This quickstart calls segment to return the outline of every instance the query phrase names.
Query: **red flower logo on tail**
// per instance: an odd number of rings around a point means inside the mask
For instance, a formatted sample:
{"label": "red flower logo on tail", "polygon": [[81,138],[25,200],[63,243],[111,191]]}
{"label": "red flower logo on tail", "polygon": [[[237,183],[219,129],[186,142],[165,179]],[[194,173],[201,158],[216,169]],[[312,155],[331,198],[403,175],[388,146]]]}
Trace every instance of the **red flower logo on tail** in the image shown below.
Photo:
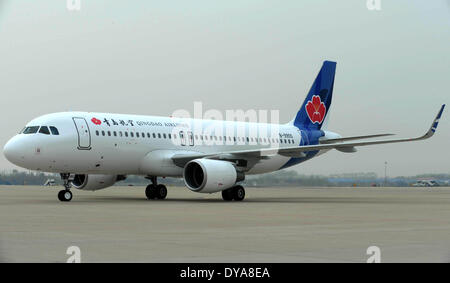
{"label": "red flower logo on tail", "polygon": [[313,95],[312,100],[308,101],[305,107],[307,112],[308,116],[312,123],[317,123],[321,124],[323,121],[326,113],[326,109],[325,105],[321,100],[320,96],[316,95]]}
{"label": "red flower logo on tail", "polygon": [[93,118],[91,119],[92,123],[94,123],[96,125],[101,125],[102,122],[99,120],[95,118]]}

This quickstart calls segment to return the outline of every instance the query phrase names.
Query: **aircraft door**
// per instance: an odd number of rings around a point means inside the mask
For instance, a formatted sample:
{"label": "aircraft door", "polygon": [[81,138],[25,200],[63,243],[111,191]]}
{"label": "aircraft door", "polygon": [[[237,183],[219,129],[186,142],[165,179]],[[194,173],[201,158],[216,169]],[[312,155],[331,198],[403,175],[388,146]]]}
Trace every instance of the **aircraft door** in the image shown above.
{"label": "aircraft door", "polygon": [[90,150],[91,148],[91,140],[90,131],[87,123],[85,119],[83,118],[77,117],[73,117],[73,120],[77,131],[78,137],[78,149],[81,150]]}
{"label": "aircraft door", "polygon": [[188,137],[189,143],[190,146],[194,146],[194,137],[192,132],[190,131],[186,132],[188,133]]}
{"label": "aircraft door", "polygon": [[183,146],[186,146],[186,137],[184,131],[180,131],[179,134],[181,142],[182,147]]}

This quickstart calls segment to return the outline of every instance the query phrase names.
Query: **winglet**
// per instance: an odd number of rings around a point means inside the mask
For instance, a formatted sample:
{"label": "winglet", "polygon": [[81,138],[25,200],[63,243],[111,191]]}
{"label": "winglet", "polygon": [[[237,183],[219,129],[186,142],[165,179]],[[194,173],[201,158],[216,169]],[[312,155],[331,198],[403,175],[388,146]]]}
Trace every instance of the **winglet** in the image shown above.
{"label": "winglet", "polygon": [[433,121],[430,128],[427,133],[422,137],[424,138],[428,138],[434,135],[434,134],[436,130],[440,119],[442,114],[445,107],[445,105],[444,103],[441,107],[441,108],[436,117]]}

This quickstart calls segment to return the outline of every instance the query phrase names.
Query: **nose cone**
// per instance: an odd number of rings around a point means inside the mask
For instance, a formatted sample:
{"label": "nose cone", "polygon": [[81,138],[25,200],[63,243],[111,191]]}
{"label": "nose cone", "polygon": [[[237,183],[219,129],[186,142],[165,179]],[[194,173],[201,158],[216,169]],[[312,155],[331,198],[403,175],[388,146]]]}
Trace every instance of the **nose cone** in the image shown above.
{"label": "nose cone", "polygon": [[21,149],[19,148],[19,144],[16,139],[15,137],[11,139],[5,144],[5,145],[3,149],[3,153],[6,159],[12,163],[18,165],[21,154]]}

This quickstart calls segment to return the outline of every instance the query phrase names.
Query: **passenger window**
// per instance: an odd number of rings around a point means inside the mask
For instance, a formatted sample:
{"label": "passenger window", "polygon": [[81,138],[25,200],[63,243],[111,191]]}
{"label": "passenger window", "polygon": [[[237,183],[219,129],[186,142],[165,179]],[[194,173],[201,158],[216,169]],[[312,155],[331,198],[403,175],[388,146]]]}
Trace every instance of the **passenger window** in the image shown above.
{"label": "passenger window", "polygon": [[153,138],[156,138],[156,134],[154,132],[153,134]]}
{"label": "passenger window", "polygon": [[128,137],[128,132],[125,132],[125,137]]}
{"label": "passenger window", "polygon": [[105,136],[105,131],[102,131],[102,136]]}
{"label": "passenger window", "polygon": [[39,126],[32,126],[30,127],[26,127],[24,131],[23,130],[23,134],[34,134],[38,132],[39,128]]}
{"label": "passenger window", "polygon": [[39,131],[39,133],[45,134],[46,135],[50,135],[50,132],[47,126],[42,126]]}
{"label": "passenger window", "polygon": [[166,134],[164,132],[163,137],[165,140],[166,138]]}
{"label": "passenger window", "polygon": [[113,133],[114,137],[117,137],[117,132],[115,130]]}
{"label": "passenger window", "polygon": [[141,135],[142,138],[145,138],[145,133],[142,132]]}
{"label": "passenger window", "polygon": [[150,138],[150,133],[147,133],[147,137]]}
{"label": "passenger window", "polygon": [[108,136],[111,136],[111,132],[109,131],[107,132]]}
{"label": "passenger window", "polygon": [[134,137],[134,133],[132,132],[130,132],[130,136],[133,137]]}
{"label": "passenger window", "polygon": [[99,135],[99,131],[97,129],[96,134],[98,137]]}
{"label": "passenger window", "polygon": [[136,135],[136,137],[140,137],[139,132],[137,132]]}
{"label": "passenger window", "polygon": [[119,137],[123,137],[123,134],[120,130],[119,133]]}
{"label": "passenger window", "polygon": [[159,132],[158,134],[158,138],[161,138],[161,134]]}
{"label": "passenger window", "polygon": [[53,126],[51,126],[49,127],[52,134],[55,135],[59,135],[59,132],[57,128]]}

